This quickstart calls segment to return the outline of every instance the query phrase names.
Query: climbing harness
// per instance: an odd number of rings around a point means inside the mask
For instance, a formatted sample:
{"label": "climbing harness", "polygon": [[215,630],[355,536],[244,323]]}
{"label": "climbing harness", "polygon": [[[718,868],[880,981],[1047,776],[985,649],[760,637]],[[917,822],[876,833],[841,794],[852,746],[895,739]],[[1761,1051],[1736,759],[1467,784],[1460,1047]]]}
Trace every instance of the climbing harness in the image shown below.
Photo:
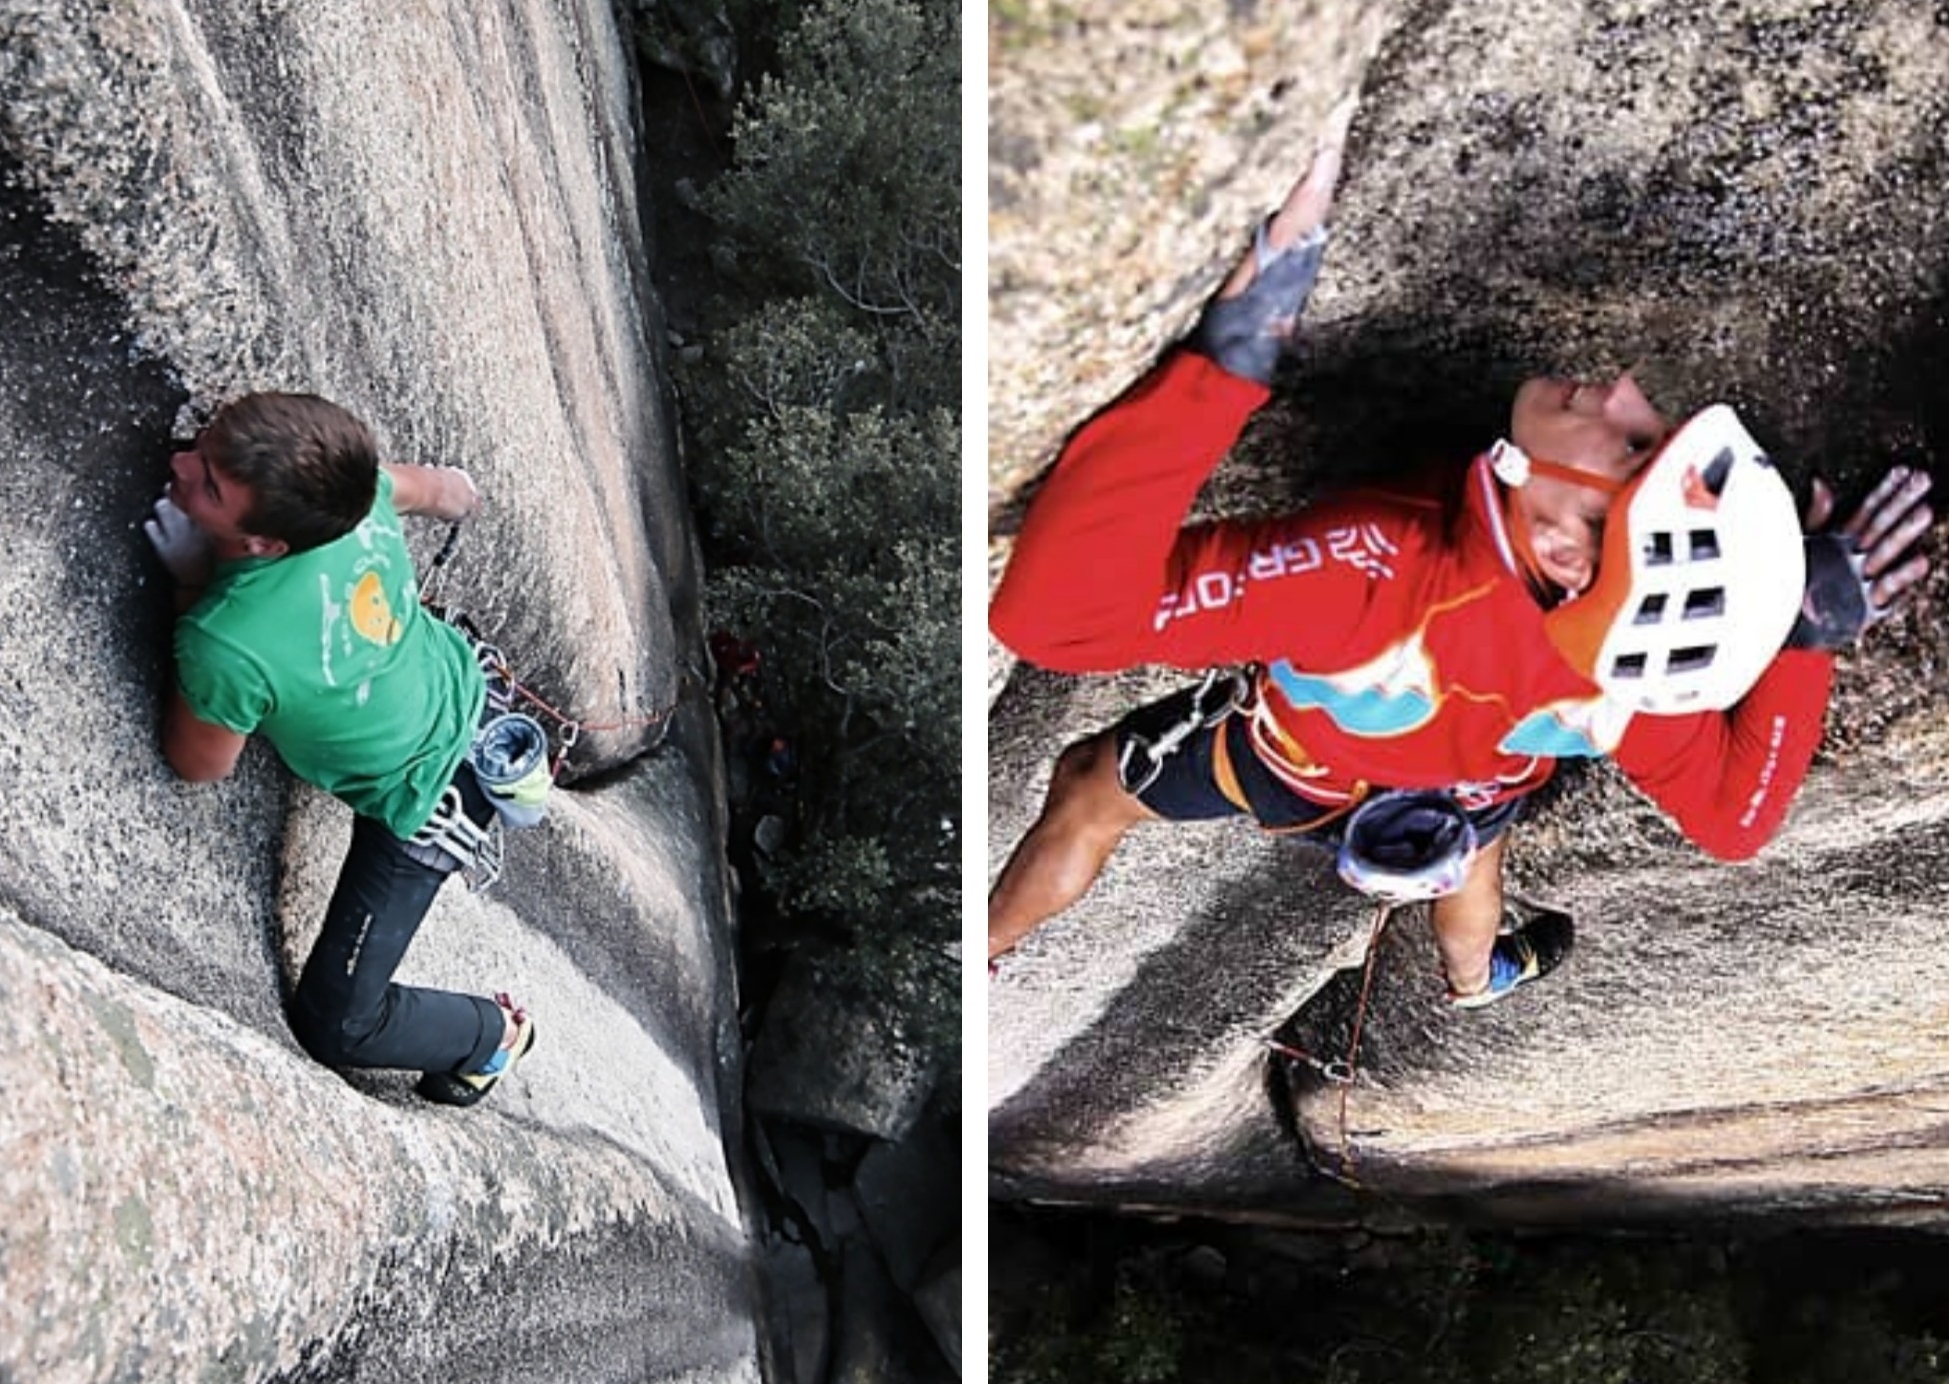
{"label": "climbing harness", "polygon": [[1118,760],[1119,781],[1126,792],[1137,796],[1150,787],[1162,772],[1166,760],[1198,731],[1218,725],[1248,702],[1251,684],[1246,670],[1219,668],[1208,670],[1199,686],[1191,694],[1185,716],[1153,738],[1131,732],[1125,736]]}

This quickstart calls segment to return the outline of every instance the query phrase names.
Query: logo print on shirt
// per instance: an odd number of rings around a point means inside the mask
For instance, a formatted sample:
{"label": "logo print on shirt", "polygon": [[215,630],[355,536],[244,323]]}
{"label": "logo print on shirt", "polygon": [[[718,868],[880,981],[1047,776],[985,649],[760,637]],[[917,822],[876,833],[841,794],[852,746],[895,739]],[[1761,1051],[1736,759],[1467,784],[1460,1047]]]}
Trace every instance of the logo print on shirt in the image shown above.
{"label": "logo print on shirt", "polygon": [[359,580],[351,595],[349,614],[353,628],[364,640],[387,647],[398,640],[401,632],[400,624],[394,616],[379,575],[376,571],[368,571]]}
{"label": "logo print on shirt", "polygon": [[1346,564],[1376,580],[1389,580],[1395,575],[1389,561],[1400,549],[1376,523],[1329,529],[1325,556],[1315,538],[1303,536],[1251,551],[1243,568],[1235,572],[1208,570],[1195,574],[1182,589],[1164,593],[1153,616],[1153,631],[1161,631],[1171,620],[1222,609],[1243,598],[1252,584],[1318,571],[1329,560]]}
{"label": "logo print on shirt", "polygon": [[1418,631],[1366,663],[1335,674],[1319,675],[1303,672],[1286,660],[1275,661],[1267,670],[1273,685],[1297,709],[1319,709],[1342,729],[1358,736],[1381,737],[1408,733],[1428,723],[1438,706],[1436,669],[1423,644],[1422,632]]}

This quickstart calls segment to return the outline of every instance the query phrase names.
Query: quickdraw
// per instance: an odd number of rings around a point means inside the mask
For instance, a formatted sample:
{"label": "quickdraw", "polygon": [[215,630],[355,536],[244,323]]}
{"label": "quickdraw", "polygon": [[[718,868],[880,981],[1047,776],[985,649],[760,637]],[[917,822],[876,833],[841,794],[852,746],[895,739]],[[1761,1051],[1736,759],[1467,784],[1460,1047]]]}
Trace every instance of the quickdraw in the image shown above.
{"label": "quickdraw", "polygon": [[[485,892],[501,879],[506,849],[500,815],[495,813],[484,828],[467,816],[459,789],[450,784],[443,792],[431,818],[406,843],[409,852],[424,863],[442,869],[458,868],[472,892]],[[437,852],[450,858],[450,865],[428,855]]]}
{"label": "quickdraw", "polygon": [[1352,1084],[1356,1074],[1352,1063],[1345,1058],[1333,1059],[1322,1059],[1302,1049],[1272,1037],[1267,1037],[1261,1040],[1267,1048],[1280,1055],[1310,1067],[1327,1083],[1338,1086]]}
{"label": "quickdraw", "polygon": [[1246,673],[1237,669],[1211,668],[1191,696],[1186,715],[1154,738],[1133,734],[1126,735],[1118,763],[1119,778],[1126,792],[1136,796],[1150,787],[1162,772],[1166,760],[1194,733],[1219,724],[1247,703],[1251,683]]}
{"label": "quickdraw", "polygon": [[1300,1048],[1269,1036],[1261,1040],[1266,1047],[1280,1056],[1307,1066],[1338,1091],[1337,1114],[1338,1168],[1331,1167],[1318,1158],[1309,1159],[1318,1171],[1350,1187],[1362,1188],[1356,1170],[1356,1157],[1349,1129],[1349,1103],[1353,1087],[1358,1080],[1360,1047],[1380,953],[1380,943],[1397,905],[1382,899],[1377,906],[1365,950],[1361,988],[1345,1053],[1340,1059],[1322,1059]]}

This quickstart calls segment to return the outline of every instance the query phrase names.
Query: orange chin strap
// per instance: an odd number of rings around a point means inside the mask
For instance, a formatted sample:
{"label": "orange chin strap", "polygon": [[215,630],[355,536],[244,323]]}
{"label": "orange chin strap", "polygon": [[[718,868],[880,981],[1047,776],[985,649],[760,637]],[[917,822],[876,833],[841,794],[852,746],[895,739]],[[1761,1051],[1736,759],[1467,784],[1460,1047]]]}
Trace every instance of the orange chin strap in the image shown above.
{"label": "orange chin strap", "polygon": [[1542,590],[1556,589],[1557,585],[1543,573],[1534,552],[1531,531],[1522,509],[1510,502],[1514,492],[1538,475],[1615,496],[1622,493],[1631,482],[1616,480],[1593,471],[1533,456],[1505,440],[1497,443],[1490,453],[1492,472],[1504,487],[1504,514],[1518,559],[1527,577]]}
{"label": "orange chin strap", "polygon": [[1630,482],[1611,478],[1592,471],[1532,456],[1529,460],[1529,468],[1532,473],[1612,495],[1620,494]]}

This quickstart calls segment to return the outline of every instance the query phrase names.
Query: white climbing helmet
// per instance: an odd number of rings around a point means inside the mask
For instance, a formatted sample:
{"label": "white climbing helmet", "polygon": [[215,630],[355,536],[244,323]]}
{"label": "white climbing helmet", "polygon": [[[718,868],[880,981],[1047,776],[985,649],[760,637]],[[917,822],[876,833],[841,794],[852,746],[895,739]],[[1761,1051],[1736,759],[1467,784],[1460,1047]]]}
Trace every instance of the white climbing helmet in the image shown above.
{"label": "white climbing helmet", "polygon": [[1727,405],[1713,405],[1686,421],[1619,494],[1610,511],[1596,580],[1588,590],[1547,614],[1544,628],[1565,659],[1611,695],[1644,714],[1675,714],[1728,708],[1745,695],[1781,648],[1800,608],[1805,575],[1801,528],[1792,495],[1770,460]]}

